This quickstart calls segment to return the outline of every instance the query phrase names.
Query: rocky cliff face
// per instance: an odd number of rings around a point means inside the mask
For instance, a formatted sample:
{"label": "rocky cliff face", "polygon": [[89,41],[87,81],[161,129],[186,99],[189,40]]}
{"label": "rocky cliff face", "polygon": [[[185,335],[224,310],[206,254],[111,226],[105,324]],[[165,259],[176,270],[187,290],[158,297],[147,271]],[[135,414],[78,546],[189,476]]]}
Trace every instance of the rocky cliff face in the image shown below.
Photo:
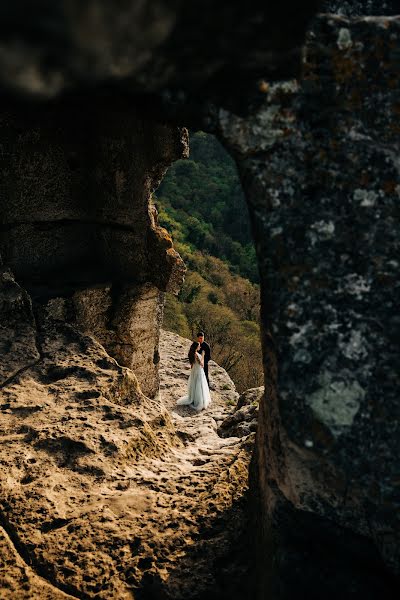
{"label": "rocky cliff face", "polygon": [[269,539],[274,544],[282,594],[293,598],[301,589],[310,597],[318,597],[321,588],[325,598],[336,597],[337,574],[349,583],[342,597],[376,598],[381,595],[390,597],[391,573],[399,572],[399,544],[398,445],[400,437],[397,403],[400,370],[398,344],[400,334],[396,300],[399,296],[399,238],[395,224],[400,194],[398,103],[400,18],[380,18],[349,21],[334,16],[317,18],[305,48],[304,73],[300,81],[294,80],[268,86],[264,107],[250,119],[241,119],[220,111],[221,137],[236,157],[252,215],[263,286],[263,305],[266,399],[261,405],[256,454],[252,472],[253,487],[258,489],[265,513],[259,522],[264,528],[264,549]]}
{"label": "rocky cliff face", "polygon": [[163,290],[178,290],[185,268],[165,231],[158,227],[154,208],[150,201],[150,193],[158,184],[168,165],[174,160],[187,154],[187,134],[185,130],[151,122],[146,114],[123,104],[106,107],[100,96],[94,104],[86,100],[76,105],[61,102],[54,105],[33,107],[29,113],[4,105],[1,120],[2,209],[0,219],[0,255],[19,281],[30,292],[35,307],[44,298],[59,296],[69,297],[69,317],[84,331],[93,333],[119,363],[134,369],[145,394],[154,396],[158,388],[158,337],[162,318]]}

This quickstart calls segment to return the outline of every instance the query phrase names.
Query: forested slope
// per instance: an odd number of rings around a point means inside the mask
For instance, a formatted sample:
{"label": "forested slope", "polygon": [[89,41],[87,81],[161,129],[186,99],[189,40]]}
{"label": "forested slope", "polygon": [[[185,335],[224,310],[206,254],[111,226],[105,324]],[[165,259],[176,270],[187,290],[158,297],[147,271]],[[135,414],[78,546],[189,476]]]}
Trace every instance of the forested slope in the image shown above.
{"label": "forested slope", "polygon": [[165,310],[164,327],[186,337],[193,337],[199,328],[203,328],[213,351],[213,358],[230,373],[240,391],[263,383],[259,329],[259,293],[257,265],[246,205],[234,162],[214,137],[198,131],[190,137],[190,158],[178,161],[171,166],[154,198],[159,212],[160,223],[171,233],[176,247],[188,267],[185,283],[178,297],[168,295]]}

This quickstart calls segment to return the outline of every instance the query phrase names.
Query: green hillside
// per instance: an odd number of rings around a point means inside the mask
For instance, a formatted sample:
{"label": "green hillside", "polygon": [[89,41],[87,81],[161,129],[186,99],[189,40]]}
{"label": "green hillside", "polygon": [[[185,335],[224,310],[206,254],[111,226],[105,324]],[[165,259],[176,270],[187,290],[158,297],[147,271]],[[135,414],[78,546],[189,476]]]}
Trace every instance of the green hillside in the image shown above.
{"label": "green hillside", "polygon": [[253,282],[259,282],[255,251],[251,235],[249,218],[247,208],[234,161],[214,137],[199,131],[190,137],[190,159],[177,161],[172,165],[156,194],[162,209],[162,220],[166,228],[172,229],[176,241],[189,244],[193,248],[221,259],[229,265],[231,272],[237,273]]}
{"label": "green hillside", "polygon": [[261,385],[263,380],[259,325],[259,293],[257,265],[247,210],[234,162],[213,136],[198,132],[190,137],[190,158],[178,161],[171,166],[154,198],[159,212],[159,223],[171,233],[176,248],[186,263],[188,270],[183,287],[178,297],[168,294],[165,308],[164,327],[185,337],[194,338],[198,329],[204,329],[212,350],[212,357],[229,372],[239,391]]}

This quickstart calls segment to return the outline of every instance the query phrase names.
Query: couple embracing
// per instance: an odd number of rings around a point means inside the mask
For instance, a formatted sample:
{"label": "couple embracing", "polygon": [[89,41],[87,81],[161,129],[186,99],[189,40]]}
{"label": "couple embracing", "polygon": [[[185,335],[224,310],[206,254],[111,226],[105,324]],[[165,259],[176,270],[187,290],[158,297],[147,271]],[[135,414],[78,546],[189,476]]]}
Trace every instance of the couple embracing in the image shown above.
{"label": "couple embracing", "polygon": [[177,405],[189,405],[197,411],[207,408],[211,402],[211,398],[209,389],[208,368],[208,363],[210,359],[210,347],[204,340],[204,332],[200,331],[197,335],[197,341],[192,342],[188,355],[189,360],[191,367],[191,371],[188,382],[188,394],[177,401]]}

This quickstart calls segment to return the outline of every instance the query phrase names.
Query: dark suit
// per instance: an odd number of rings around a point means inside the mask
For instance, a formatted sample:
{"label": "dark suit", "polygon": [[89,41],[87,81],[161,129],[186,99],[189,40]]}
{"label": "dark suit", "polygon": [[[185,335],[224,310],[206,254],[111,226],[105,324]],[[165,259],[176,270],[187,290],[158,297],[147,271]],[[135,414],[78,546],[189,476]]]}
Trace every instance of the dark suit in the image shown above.
{"label": "dark suit", "polygon": [[211,357],[210,346],[205,342],[203,342],[200,347],[200,352],[204,352],[204,370],[206,377],[208,385],[209,385],[208,368],[208,363]]}

